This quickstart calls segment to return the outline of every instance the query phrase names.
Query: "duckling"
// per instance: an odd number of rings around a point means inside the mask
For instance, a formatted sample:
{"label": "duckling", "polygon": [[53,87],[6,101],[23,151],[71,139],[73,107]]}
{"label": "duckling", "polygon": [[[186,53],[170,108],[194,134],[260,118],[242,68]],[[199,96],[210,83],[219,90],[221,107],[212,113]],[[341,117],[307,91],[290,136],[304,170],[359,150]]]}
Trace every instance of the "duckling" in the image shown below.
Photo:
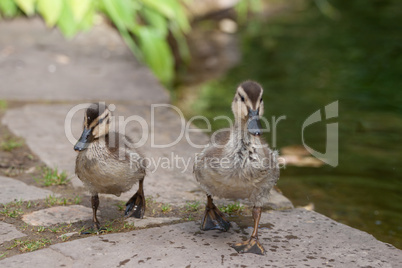
{"label": "duckling", "polygon": [[264,107],[262,96],[263,88],[257,83],[253,81],[245,81],[238,86],[236,93],[232,102],[232,111],[235,117],[235,124],[229,129],[219,131],[212,136],[210,144],[197,156],[194,166],[194,175],[207,195],[207,203],[201,225],[202,230],[214,230],[228,231],[231,225],[224,215],[214,204],[212,196],[218,196],[224,198],[234,198],[249,199],[253,204],[252,214],[254,222],[254,229],[249,240],[244,242],[231,245],[238,253],[246,253],[265,254],[265,250],[258,239],[258,228],[263,204],[268,201],[269,193],[279,178],[279,168],[277,160],[277,152],[270,149],[268,145],[261,136],[262,132],[259,118],[263,115]]}
{"label": "duckling", "polygon": [[141,165],[143,158],[139,153],[129,146],[133,143],[129,137],[120,133],[113,132],[109,132],[109,125],[112,117],[112,113],[104,103],[93,103],[86,109],[83,126],[83,131],[81,137],[75,145],[73,150],[78,151],[76,162],[75,173],[91,193],[91,201],[93,213],[93,227],[100,231],[100,224],[97,218],[97,211],[99,204],[99,193],[108,194],[112,194],[119,196],[124,192],[130,190],[135,183],[139,181],[139,187],[137,192],[130,198],[126,204],[125,216],[132,212],[131,216],[138,218],[143,218],[146,206],[143,188],[143,184],[146,173],[145,168]]}

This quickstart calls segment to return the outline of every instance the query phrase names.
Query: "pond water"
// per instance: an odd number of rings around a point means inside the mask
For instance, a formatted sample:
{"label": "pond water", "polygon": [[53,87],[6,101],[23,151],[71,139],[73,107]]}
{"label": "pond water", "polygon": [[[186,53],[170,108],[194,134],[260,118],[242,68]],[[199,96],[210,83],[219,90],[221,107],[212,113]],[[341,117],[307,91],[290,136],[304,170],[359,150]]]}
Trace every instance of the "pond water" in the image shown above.
{"label": "pond water", "polygon": [[[266,140],[277,149],[291,145],[302,144],[302,125],[311,114],[338,100],[339,109],[337,117],[315,123],[304,129],[305,143],[316,151],[325,152],[327,123],[339,123],[339,164],[335,167],[325,165],[319,168],[295,167],[289,166],[282,170],[278,186],[297,207],[313,203],[316,211],[348,225],[371,233],[378,239],[402,249],[402,180],[401,176],[402,94],[402,4],[398,1],[369,1],[365,0],[347,1],[329,1],[334,9],[319,9],[312,0],[303,7],[288,11],[269,19],[253,19],[239,32],[242,52],[242,61],[220,78],[203,84],[197,94],[196,100],[190,104],[191,110],[187,115],[203,115],[210,119],[214,130],[229,126],[225,120],[211,120],[218,115],[232,116],[230,106],[237,85],[243,80],[252,79],[260,82],[264,89],[265,117],[272,122],[272,117],[287,116],[277,126],[275,143],[272,131],[265,134]],[[199,122],[199,127],[205,127]]]}

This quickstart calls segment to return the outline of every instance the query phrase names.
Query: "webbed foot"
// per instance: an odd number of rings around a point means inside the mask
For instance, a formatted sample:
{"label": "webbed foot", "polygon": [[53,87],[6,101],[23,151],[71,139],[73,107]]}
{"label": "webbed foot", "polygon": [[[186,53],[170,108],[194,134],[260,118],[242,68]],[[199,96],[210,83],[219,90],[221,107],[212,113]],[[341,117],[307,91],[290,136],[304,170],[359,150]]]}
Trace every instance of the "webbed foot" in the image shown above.
{"label": "webbed foot", "polygon": [[258,225],[260,220],[262,209],[261,207],[254,207],[252,213],[254,221],[254,229],[252,234],[249,240],[241,243],[238,243],[231,245],[237,252],[242,253],[252,253],[262,255],[264,255],[266,251],[259,241],[258,238]]}
{"label": "webbed foot", "polygon": [[201,229],[206,231],[207,230],[218,230],[226,232],[230,229],[230,222],[226,219],[224,214],[213,204],[212,199],[209,195],[208,197],[208,201],[203,218],[202,224],[201,225]]}
{"label": "webbed foot", "polygon": [[132,210],[131,217],[139,218],[143,218],[145,211],[145,197],[140,195],[137,192],[126,204],[125,214],[127,217]]}
{"label": "webbed foot", "polygon": [[143,189],[143,180],[141,180],[140,183],[138,191],[134,194],[134,196],[130,198],[128,202],[126,203],[125,216],[128,216],[131,211],[132,211],[131,215],[129,216],[137,218],[143,218],[145,211],[146,203],[144,194]]}
{"label": "webbed foot", "polygon": [[260,243],[258,239],[259,238],[251,237],[249,240],[244,242],[238,243],[231,245],[231,247],[235,249],[238,253],[252,253],[262,255],[264,255],[266,251],[265,250],[263,246]]}

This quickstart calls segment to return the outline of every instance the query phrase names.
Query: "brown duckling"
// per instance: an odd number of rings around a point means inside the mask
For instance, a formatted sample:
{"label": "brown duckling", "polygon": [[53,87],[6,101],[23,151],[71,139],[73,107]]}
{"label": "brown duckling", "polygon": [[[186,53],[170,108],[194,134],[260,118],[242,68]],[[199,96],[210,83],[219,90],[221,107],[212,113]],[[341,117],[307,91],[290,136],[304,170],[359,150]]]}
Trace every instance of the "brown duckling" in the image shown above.
{"label": "brown duckling", "polygon": [[75,170],[78,177],[84,184],[91,194],[91,201],[93,212],[93,227],[99,230],[100,226],[97,216],[97,211],[99,204],[99,193],[108,194],[112,194],[119,196],[124,192],[129,191],[136,182],[140,182],[138,190],[130,199],[126,204],[125,216],[132,212],[131,216],[138,218],[142,218],[145,212],[145,200],[143,188],[144,177],[146,173],[145,168],[141,165],[143,157],[135,150],[129,147],[133,144],[129,137],[120,133],[113,132],[109,132],[109,125],[111,120],[112,114],[106,105],[101,103],[94,103],[89,106],[85,112],[82,135],[74,147],[74,150],[78,151]]}
{"label": "brown duckling", "polygon": [[239,85],[232,103],[232,109],[236,121],[230,130],[222,130],[212,136],[211,143],[198,155],[194,165],[194,175],[207,195],[207,204],[201,226],[201,230],[210,230],[214,229],[226,231],[230,228],[230,224],[221,211],[214,205],[212,196],[236,199],[249,199],[253,204],[252,214],[254,221],[254,230],[249,240],[231,246],[241,253],[265,254],[265,250],[258,240],[258,228],[263,204],[268,201],[269,193],[279,178],[279,168],[277,160],[277,152],[270,149],[268,145],[261,136],[262,132],[259,118],[263,115],[264,107],[262,96],[264,91],[258,83],[251,81],[246,81]]}

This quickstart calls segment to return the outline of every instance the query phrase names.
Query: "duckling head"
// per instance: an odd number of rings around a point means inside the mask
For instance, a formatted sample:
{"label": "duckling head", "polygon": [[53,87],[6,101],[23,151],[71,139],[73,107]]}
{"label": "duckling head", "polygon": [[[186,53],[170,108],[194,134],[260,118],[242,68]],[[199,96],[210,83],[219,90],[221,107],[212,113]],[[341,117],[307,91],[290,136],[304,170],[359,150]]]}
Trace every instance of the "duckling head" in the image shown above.
{"label": "duckling head", "polygon": [[263,115],[264,111],[263,99],[262,98],[263,93],[263,89],[260,84],[253,81],[245,81],[238,86],[237,90],[232,103],[232,109],[237,123],[240,121],[243,125],[247,125],[247,129],[249,133],[255,136],[261,136],[262,130],[259,118]]}
{"label": "duckling head", "polygon": [[86,149],[90,143],[99,138],[105,136],[109,133],[109,125],[111,117],[111,112],[105,104],[99,103],[93,103],[86,109],[84,119],[83,127],[83,131],[80,138],[73,148],[77,151],[82,151]]}

